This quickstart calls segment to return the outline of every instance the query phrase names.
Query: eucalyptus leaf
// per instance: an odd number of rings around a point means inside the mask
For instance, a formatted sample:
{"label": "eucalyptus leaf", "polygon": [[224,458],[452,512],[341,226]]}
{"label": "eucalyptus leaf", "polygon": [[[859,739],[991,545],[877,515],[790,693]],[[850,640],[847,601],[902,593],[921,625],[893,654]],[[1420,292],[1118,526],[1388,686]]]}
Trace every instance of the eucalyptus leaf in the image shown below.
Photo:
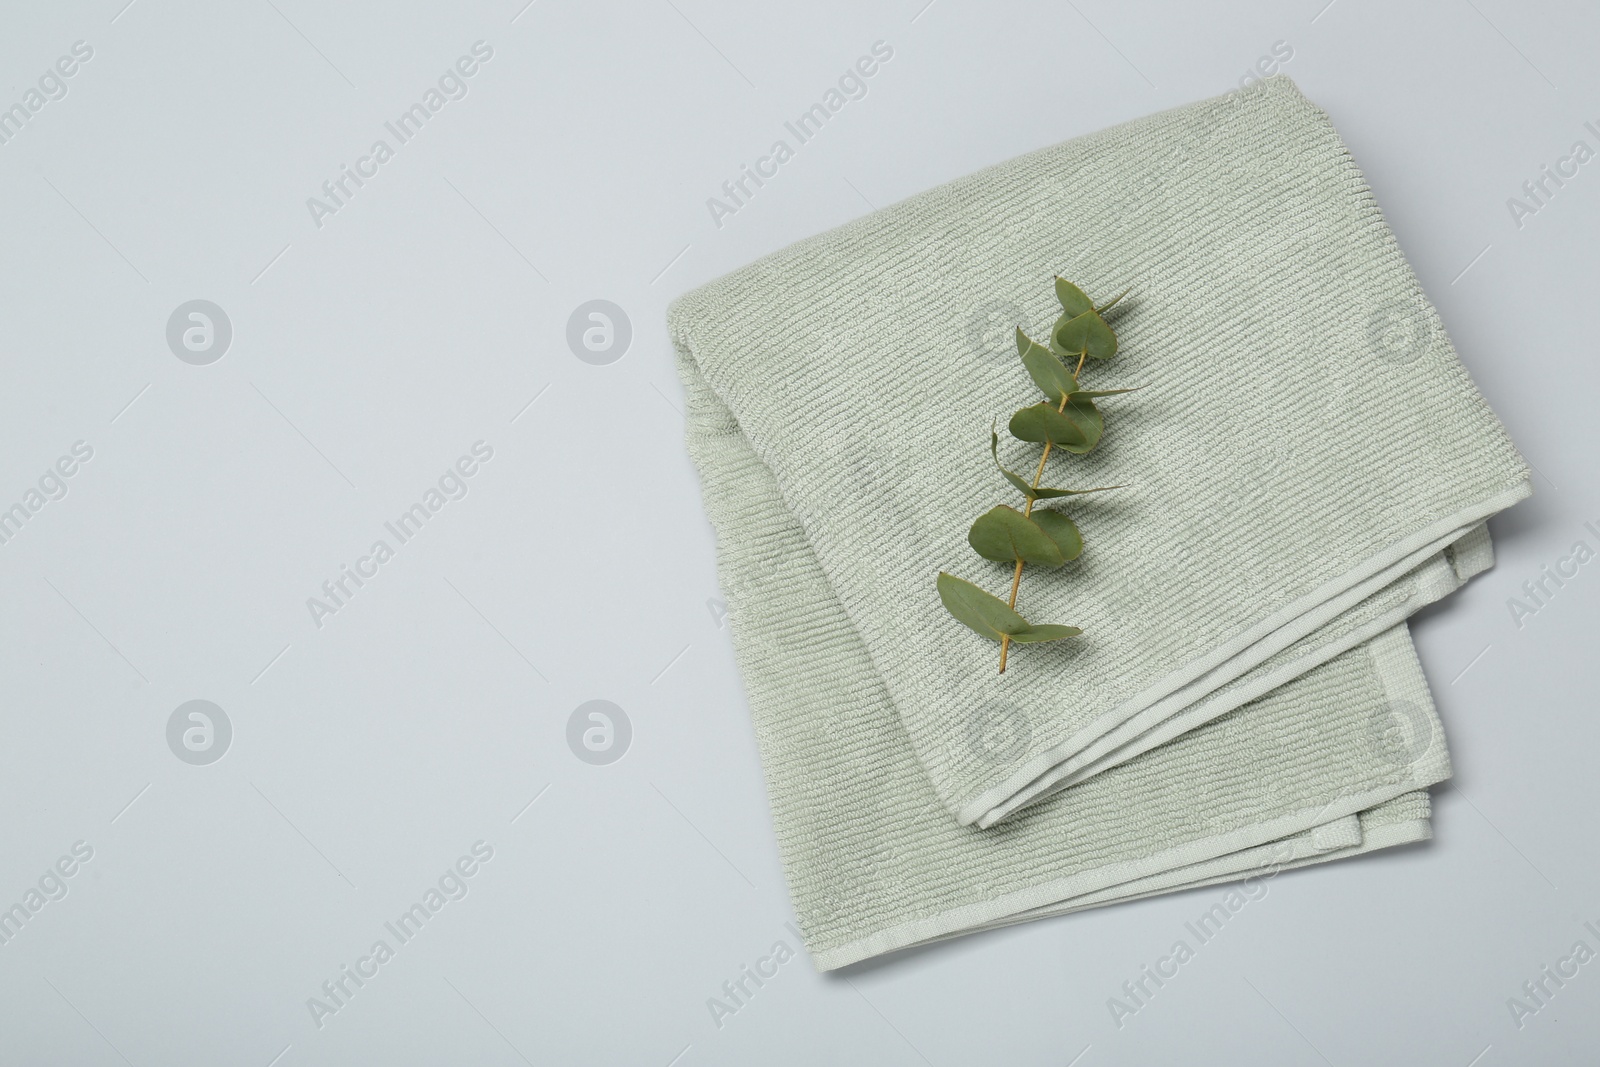
{"label": "eucalyptus leaf", "polygon": [[1095,311],[1089,311],[1056,326],[1052,333],[1053,347],[1065,354],[1074,355],[1087,354],[1090,358],[1105,359],[1114,356],[1117,350],[1117,340],[1114,332]]}
{"label": "eucalyptus leaf", "polygon": [[1004,467],[998,459],[998,434],[991,430],[991,453],[996,467],[1007,480],[1030,500],[1059,498],[1105,491],[1123,486],[1099,487],[1082,490],[1032,486],[1025,479]]}
{"label": "eucalyptus leaf", "polygon": [[1063,410],[1046,403],[1021,409],[1012,416],[1008,427],[1013,436],[1020,440],[1038,443],[1047,441],[1070,452],[1081,454],[1093,449],[1103,433],[1103,419],[1090,399],[1072,399]]}
{"label": "eucalyptus leaf", "polygon": [[1127,487],[1123,485],[1113,485],[1115,486],[1097,487],[1081,490],[1074,490],[1055,488],[1040,487],[1035,490],[1035,499],[1050,499],[1089,494]]}
{"label": "eucalyptus leaf", "polygon": [[1050,642],[1081,635],[1083,631],[1077,627],[1055,624],[1031,625],[1028,630],[1010,635],[1013,643],[1028,644]]}
{"label": "eucalyptus leaf", "polygon": [[937,588],[942,602],[951,615],[980,635],[998,642],[1006,635],[1015,635],[1032,629],[1027,621],[1000,599],[970,583],[946,572],[940,572],[937,581]]}
{"label": "eucalyptus leaf", "polygon": [[1055,292],[1066,316],[1072,318],[1094,310],[1094,304],[1081,289],[1057,275],[1055,279]]}
{"label": "eucalyptus leaf", "polygon": [[979,517],[969,529],[968,542],[981,557],[999,562],[1021,562],[1038,564],[1052,569],[1063,565],[1067,559],[1057,541],[1031,518],[1005,505],[999,505]]}
{"label": "eucalyptus leaf", "polygon": [[1031,340],[1019,329],[1017,340],[1020,357],[1031,378],[1047,397],[1059,405],[1063,397],[1077,391],[1077,380],[1050,349]]}
{"label": "eucalyptus leaf", "polygon": [[1030,346],[1037,346],[1037,342],[1033,341],[1020,326],[1015,328],[1015,339],[1019,356],[1025,356]]}
{"label": "eucalyptus leaf", "polygon": [[1050,328],[1047,339],[1047,345],[1053,353],[1062,358],[1066,358],[1070,355],[1059,347],[1056,337],[1058,332],[1072,317],[1062,314]]}
{"label": "eucalyptus leaf", "polygon": [[1075,559],[1082,553],[1083,544],[1080,532],[1073,521],[1065,515],[1051,509],[1041,509],[1033,512],[1029,517],[1056,544],[1066,562]]}
{"label": "eucalyptus leaf", "polygon": [[1031,501],[1041,495],[1041,491],[1032,486],[1023,478],[1003,466],[998,459],[998,435],[991,429],[991,453],[995,465],[1001,474]]}
{"label": "eucalyptus leaf", "polygon": [[1083,631],[1075,627],[1049,624],[1034,626],[997,597],[964,580],[942,571],[937,580],[937,587],[942,602],[951,615],[978,634],[996,642],[1007,636],[1017,643],[1042,643],[1079,635]]}
{"label": "eucalyptus leaf", "polygon": [[1053,444],[1065,447],[1069,443],[1080,446],[1087,443],[1087,437],[1073,421],[1069,420],[1051,404],[1041,403],[1017,410],[1008,423],[1009,432],[1019,440],[1037,443],[1049,441]]}
{"label": "eucalyptus leaf", "polygon": [[1090,451],[1096,446],[1102,435],[1104,427],[1103,417],[1092,400],[1075,393],[1061,413],[1075,423],[1086,438],[1086,444],[1079,446],[1068,444],[1062,445],[1067,451],[1081,454]]}
{"label": "eucalyptus leaf", "polygon": [[1105,304],[1100,306],[1097,310],[1102,314],[1113,307],[1132,291],[1130,287],[1114,298]]}

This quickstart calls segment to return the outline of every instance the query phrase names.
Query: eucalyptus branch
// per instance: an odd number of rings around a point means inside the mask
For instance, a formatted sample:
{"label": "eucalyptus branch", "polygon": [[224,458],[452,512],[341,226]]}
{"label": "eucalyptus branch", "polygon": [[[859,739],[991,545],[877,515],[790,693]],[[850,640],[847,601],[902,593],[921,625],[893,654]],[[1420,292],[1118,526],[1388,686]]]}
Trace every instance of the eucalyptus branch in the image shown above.
{"label": "eucalyptus branch", "polygon": [[[1026,498],[1022,512],[1001,504],[978,518],[969,530],[968,543],[983,558],[1014,564],[1009,599],[1005,602],[967,581],[941,571],[936,585],[945,608],[959,621],[981,635],[1001,642],[999,673],[1005,672],[1011,644],[1044,643],[1082,634],[1078,627],[1050,624],[1031,624],[1014,610],[1024,567],[1029,562],[1054,569],[1078,557],[1084,544],[1074,521],[1053,508],[1035,511],[1036,501],[1094,493],[1121,486],[1079,490],[1040,487],[1053,447],[1072,454],[1085,454],[1097,445],[1105,427],[1094,399],[1133,391],[1128,389],[1090,391],[1081,389],[1078,380],[1087,358],[1108,359],[1117,354],[1117,337],[1101,315],[1124,297],[1126,292],[1098,307],[1076,286],[1058,277],[1054,289],[1064,312],[1051,330],[1048,347],[1033,341],[1019,328],[1016,334],[1019,356],[1027,373],[1050,401],[1021,409],[1012,415],[1007,429],[1017,440],[1044,445],[1032,482],[1002,466],[998,453],[999,436],[991,427],[991,455],[1000,474]],[[1076,366],[1070,373],[1062,360],[1076,356]]]}
{"label": "eucalyptus branch", "polygon": [[[1016,561],[1007,605],[1014,610],[1025,561],[1019,557]],[[1053,442],[1046,441],[1031,486],[1035,490],[1041,481]],[[1009,633],[1002,635],[1001,642],[999,673],[1003,673],[1006,667],[1011,636]],[[1030,517],[1037,497],[1029,496],[1022,514],[1025,518]],[[1064,395],[1057,409],[1058,414],[1063,414],[1068,398]],[[1080,357],[1079,371],[1083,363]]]}

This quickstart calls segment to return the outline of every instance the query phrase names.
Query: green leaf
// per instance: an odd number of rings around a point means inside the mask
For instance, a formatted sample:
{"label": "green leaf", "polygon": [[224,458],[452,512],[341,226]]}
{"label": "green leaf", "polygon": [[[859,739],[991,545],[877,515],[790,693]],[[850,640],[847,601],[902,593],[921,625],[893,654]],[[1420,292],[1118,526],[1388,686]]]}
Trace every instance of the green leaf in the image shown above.
{"label": "green leaf", "polygon": [[1083,546],[1082,538],[1074,522],[1065,515],[1050,509],[1042,509],[1033,512],[1030,518],[1057,545],[1065,561],[1073,560],[1081,554]]}
{"label": "green leaf", "polygon": [[991,427],[991,453],[996,467],[1007,480],[1030,500],[1036,499],[1042,493],[1020,476],[1004,467],[998,459],[998,435]]}
{"label": "green leaf", "polygon": [[1072,318],[1063,313],[1052,326],[1048,336],[1048,346],[1053,353],[1062,359],[1074,354],[1070,354],[1061,349],[1056,339],[1058,331]]}
{"label": "green leaf", "polygon": [[1106,487],[1098,487],[1082,490],[1073,490],[1041,487],[1035,490],[1035,499],[1050,499],[1095,493],[1126,487],[1124,484]]}
{"label": "green leaf", "polygon": [[1053,347],[1066,354],[1074,355],[1085,354],[1092,358],[1107,359],[1115,355],[1117,348],[1117,340],[1115,334],[1099,315],[1091,310],[1059,324],[1052,333]]}
{"label": "green leaf", "polygon": [[1125,297],[1131,291],[1131,287],[1126,289],[1119,295],[1097,309],[1102,315],[1113,307]]}
{"label": "green leaf", "polygon": [[1084,398],[1078,394],[1074,394],[1062,412],[1063,416],[1075,423],[1086,439],[1086,443],[1079,447],[1070,443],[1061,445],[1067,451],[1082,454],[1092,450],[1101,438],[1104,428],[1103,417],[1091,399]]}
{"label": "green leaf", "polygon": [[1067,317],[1072,318],[1094,310],[1094,304],[1076,285],[1058,276],[1055,279],[1055,291],[1059,301]]}
{"label": "green leaf", "polygon": [[1063,396],[1073,393],[1077,388],[1077,381],[1050,349],[1032,341],[1018,328],[1017,341],[1020,357],[1030,376],[1047,397],[1059,405]]}
{"label": "green leaf", "polygon": [[1015,635],[1032,629],[1027,621],[1000,599],[970,583],[945,572],[939,572],[937,587],[942,602],[951,615],[977,633],[997,642],[1006,634]]}
{"label": "green leaf", "polygon": [[1084,398],[1095,398],[1115,395],[1119,395],[1135,391],[1141,387],[1135,387],[1126,389],[1087,391],[1075,391],[1071,394],[1074,399],[1081,397]]}
{"label": "green leaf", "polygon": [[1047,403],[1038,404],[1016,411],[1009,423],[1009,431],[1019,440],[1040,443],[1047,441],[1070,452],[1082,454],[1094,449],[1103,432],[1103,419],[1090,399],[1072,399],[1062,411]]}
{"label": "green leaf", "polygon": [[1008,506],[1000,505],[981,516],[973,523],[968,536],[969,545],[982,557],[999,562],[1022,562],[1038,564],[1052,569],[1063,565],[1066,559],[1059,545],[1045,529],[1028,517]]}
{"label": "green leaf", "polygon": [[1083,631],[1078,627],[1054,624],[1041,624],[1032,626],[1026,631],[1012,635],[1012,641],[1021,644],[1044,643],[1081,635]]}
{"label": "green leaf", "polygon": [[1087,437],[1072,420],[1067,419],[1056,407],[1047,403],[1041,403],[1015,411],[1007,426],[1012,435],[1020,440],[1038,443],[1049,441],[1064,448],[1069,443],[1080,446],[1087,443]]}
{"label": "green leaf", "polygon": [[1025,479],[1004,467],[998,459],[998,435],[991,429],[991,453],[996,467],[1007,480],[1030,500],[1058,498],[1099,492],[1122,487],[1123,486],[1099,487],[1082,490],[1032,486]]}
{"label": "green leaf", "polygon": [[1033,626],[1000,599],[964,580],[942,571],[937,578],[937,587],[942,602],[951,615],[978,634],[998,643],[1005,634],[1020,643],[1042,643],[1079,635],[1082,631],[1075,627],[1056,625]]}

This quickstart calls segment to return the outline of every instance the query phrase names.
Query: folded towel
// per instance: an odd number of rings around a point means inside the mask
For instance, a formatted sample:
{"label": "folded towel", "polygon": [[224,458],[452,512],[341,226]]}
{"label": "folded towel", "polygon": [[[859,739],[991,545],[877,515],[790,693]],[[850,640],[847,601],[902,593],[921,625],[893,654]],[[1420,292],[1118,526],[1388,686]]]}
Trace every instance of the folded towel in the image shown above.
{"label": "folded towel", "polygon": [[[821,968],[955,933],[1382,847],[1427,835],[1425,787],[1449,774],[1443,740],[1402,620],[1490,563],[1485,519],[1529,493],[1527,470],[1465,373],[1332,125],[1284,78],[1134,122],[979,172],[777,253],[680,298],[669,315],[689,402],[689,441],[718,538],[719,565],[798,918]],[[1017,607],[1032,619],[1082,626],[1083,636],[1013,653],[1007,673],[996,675],[997,649],[945,614],[932,585],[943,568],[1004,594],[1010,568],[973,558],[964,540],[970,519],[1013,495],[989,464],[989,423],[1035,398],[1013,352],[989,350],[990,325],[1048,326],[1055,273],[1100,297],[1133,285],[1116,318],[1122,353],[1085,373],[1090,388],[1146,387],[1106,403],[1109,429],[1095,453],[1052,460],[1050,484],[1132,486],[1071,503],[1087,549],[1059,572],[1030,574]]]}

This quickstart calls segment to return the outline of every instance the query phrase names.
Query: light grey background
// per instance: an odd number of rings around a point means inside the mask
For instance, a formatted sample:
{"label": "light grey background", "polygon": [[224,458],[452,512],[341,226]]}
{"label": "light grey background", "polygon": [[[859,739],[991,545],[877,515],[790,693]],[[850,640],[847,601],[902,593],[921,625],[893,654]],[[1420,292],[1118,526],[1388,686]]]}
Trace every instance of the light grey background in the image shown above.
{"label": "light grey background", "polygon": [[[1581,139],[1600,150],[1600,12],[1572,0],[982,3],[972,0],[756,5],[707,0],[316,4],[305,0],[114,0],[44,5],[10,2],[0,35],[0,108],[19,100],[79,40],[94,54],[0,149],[1,508],[12,506],[79,440],[94,452],[0,551],[0,908],[22,900],[78,841],[94,853],[0,950],[0,1062],[7,1064],[966,1064],[1538,1064],[1582,1062],[1600,1039],[1600,962],[1589,962],[1519,1028],[1506,1002],[1600,926],[1595,634],[1600,563],[1589,563],[1519,627],[1507,600],[1580,539],[1600,548],[1594,360],[1600,161],[1587,164],[1519,227],[1506,202]],[[1202,890],[983,935],[823,977],[791,959],[733,1016],[715,1020],[706,1002],[781,941],[797,947],[695,480],[681,443],[680,396],[662,319],[670,297],[765,252],[992,162],[1136,116],[1228,90],[1281,41],[1285,70],[1335,119],[1482,388],[1539,474],[1536,497],[1496,523],[1499,565],[1414,626],[1457,762],[1457,785],[1436,792],[1436,842],[1278,878],[1120,1029],[1106,1005],[1223,893]],[[720,227],[705,204],[880,39],[894,54],[818,136]],[[452,900],[320,1026],[306,1003],[376,940],[479,840],[494,850]],[[181,361],[167,345],[168,316],[195,299],[214,301],[232,323],[230,349],[206,366]],[[168,718],[191,699],[223,708],[233,735],[222,759],[197,765],[168,748]],[[579,360],[567,343],[570,314],[594,299],[625,309],[633,340],[612,363]],[[384,129],[479,40],[494,54],[406,145]],[[408,544],[384,530],[480,440],[494,453]],[[594,699],[624,709],[631,747],[612,763],[578,758],[568,720]],[[306,601],[382,537],[396,554],[318,628]],[[319,228],[306,201],[383,137],[396,153]]]}

